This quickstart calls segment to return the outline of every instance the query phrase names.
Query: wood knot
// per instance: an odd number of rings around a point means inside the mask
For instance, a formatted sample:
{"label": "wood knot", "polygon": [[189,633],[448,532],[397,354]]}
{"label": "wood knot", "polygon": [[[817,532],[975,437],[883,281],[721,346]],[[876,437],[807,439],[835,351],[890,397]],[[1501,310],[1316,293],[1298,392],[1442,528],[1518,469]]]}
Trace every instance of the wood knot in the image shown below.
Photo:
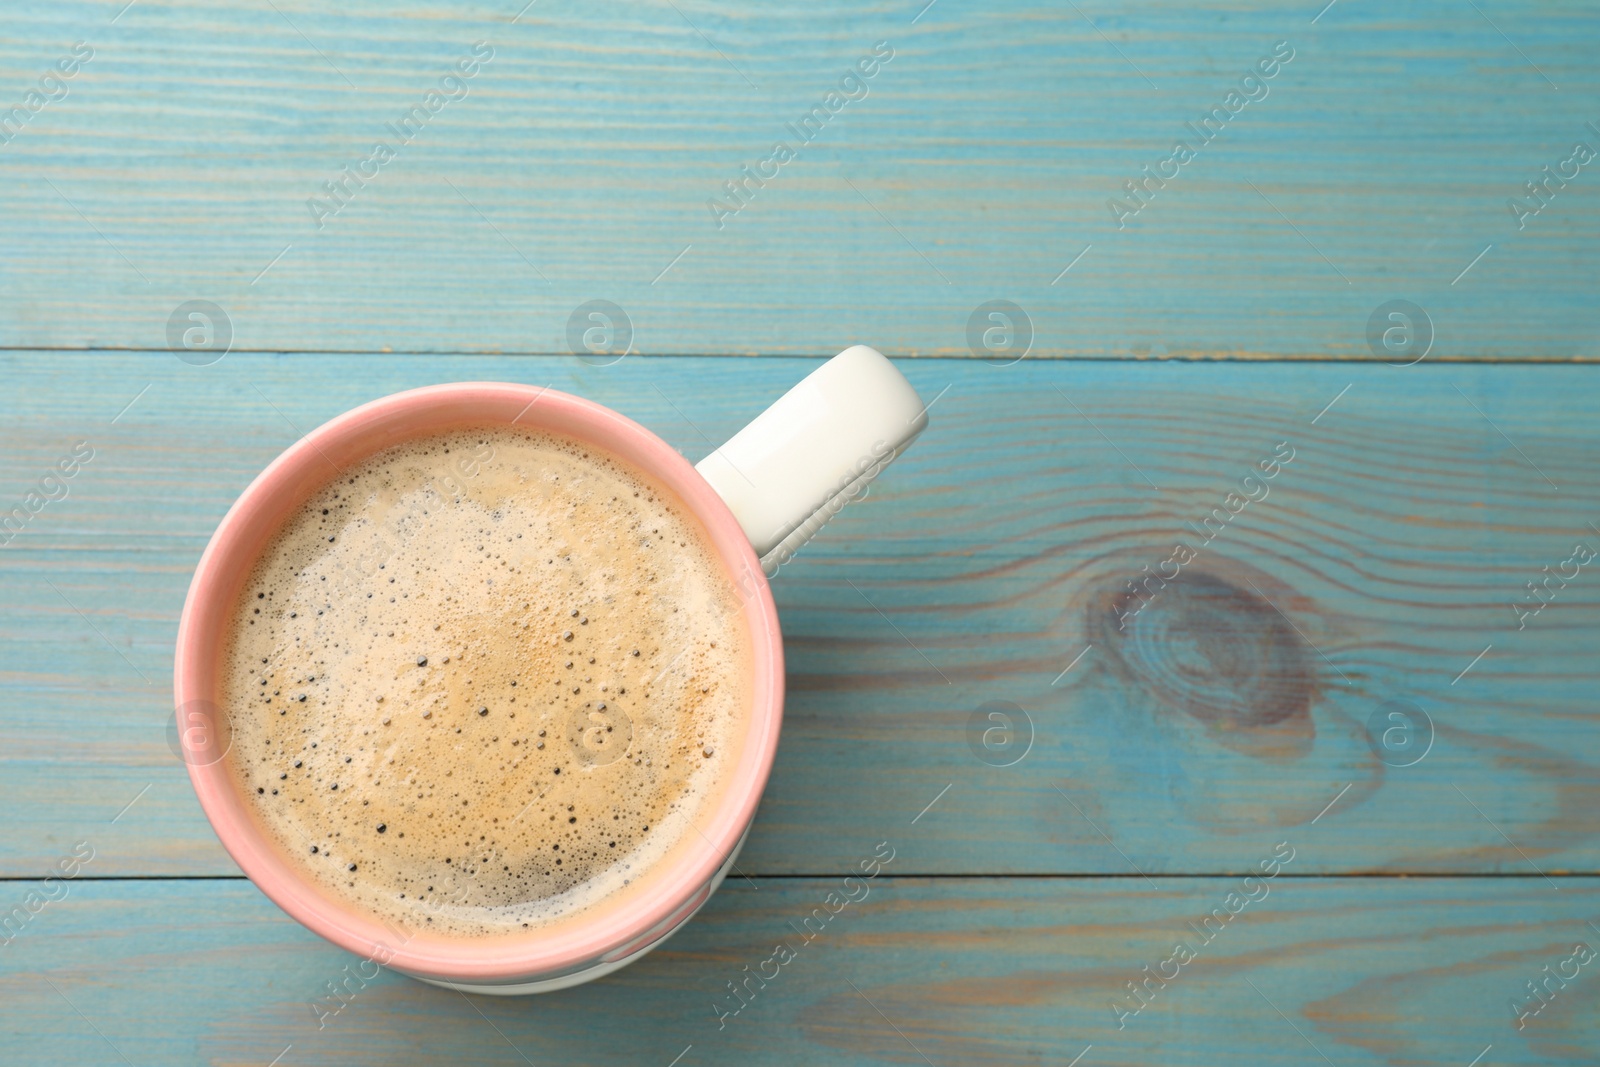
{"label": "wood knot", "polygon": [[[1143,690],[1161,709],[1182,714],[1201,724],[1221,743],[1256,756],[1295,757],[1308,753],[1315,733],[1310,711],[1319,685],[1306,643],[1277,609],[1244,580],[1196,569],[1170,581],[1141,574],[1141,580],[1115,579],[1088,603],[1087,629],[1107,654],[1103,663],[1129,687]],[[1268,580],[1264,574],[1253,584],[1261,589]]]}

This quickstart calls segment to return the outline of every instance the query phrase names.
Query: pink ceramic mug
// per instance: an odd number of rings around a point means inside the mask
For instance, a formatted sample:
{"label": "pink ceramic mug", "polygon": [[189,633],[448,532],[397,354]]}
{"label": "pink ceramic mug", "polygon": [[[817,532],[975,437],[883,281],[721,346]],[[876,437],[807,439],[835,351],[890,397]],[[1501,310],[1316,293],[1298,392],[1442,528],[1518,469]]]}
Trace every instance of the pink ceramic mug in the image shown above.
{"label": "pink ceramic mug", "polygon": [[[181,748],[202,806],[227,851],[260,889],[291,916],[332,942],[375,962],[432,983],[472,992],[508,994],[548,991],[588,981],[636,960],[692,917],[725,876],[747,835],[774,758],[782,715],[784,670],[779,622],[766,578],[921,432],[928,418],[913,388],[880,353],[857,345],[827,362],[695,468],[648,430],[604,406],[548,389],[505,383],[460,383],[422,388],[376,400],[327,422],[291,446],[251,483],[221,522],[196,568],[180,623],[175,660],[175,695]],[[533,933],[481,939],[449,938],[394,926],[335,901],[303,877],[253,820],[224,762],[231,733],[215,701],[226,634],[237,597],[266,544],[293,511],[341,470],[402,441],[456,428],[514,424],[571,437],[618,457],[666,486],[703,525],[740,597],[754,652],[749,726],[721,802],[698,826],[706,847],[675,851],[647,874],[649,889]]]}

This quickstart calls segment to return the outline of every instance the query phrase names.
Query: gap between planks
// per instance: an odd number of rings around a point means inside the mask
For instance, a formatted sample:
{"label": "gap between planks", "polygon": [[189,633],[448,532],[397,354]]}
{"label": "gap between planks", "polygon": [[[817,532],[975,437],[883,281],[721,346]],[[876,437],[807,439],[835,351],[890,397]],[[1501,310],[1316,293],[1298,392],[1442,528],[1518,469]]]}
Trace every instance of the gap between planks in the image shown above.
{"label": "gap between planks", "polygon": [[[1275,876],[1279,879],[1311,881],[1322,880],[1496,880],[1538,880],[1541,876],[1534,873],[1504,872],[1292,872],[1284,871]],[[1038,873],[1016,872],[984,873],[882,873],[877,878],[890,880],[959,881],[1007,880],[1012,881],[1050,881],[1139,880],[1142,875],[1132,872],[1084,873]],[[72,880],[77,883],[102,882],[248,882],[245,875],[81,875]],[[822,880],[854,875],[851,871],[766,874],[749,874],[747,878],[779,881]],[[1162,878],[1196,880],[1228,880],[1257,874],[1252,869],[1229,872],[1157,872]],[[1550,877],[1569,879],[1600,879],[1600,871],[1553,872]],[[0,875],[0,883],[28,883],[40,880],[36,875]]]}
{"label": "gap between planks", "polygon": [[[1263,365],[1388,365],[1376,357],[1309,354],[1303,356],[1201,355],[1168,355],[1156,357],[1125,355],[1041,355],[1027,357],[1033,363],[1236,364]],[[481,359],[509,358],[524,359],[573,359],[570,352],[336,349],[332,348],[270,349],[231,348],[227,355],[312,356],[361,356]],[[1427,363],[1482,366],[1589,365],[1600,364],[1600,355],[1580,356],[1481,357],[1468,355],[1438,355],[1427,358]],[[745,353],[731,352],[633,353],[634,358],[648,360],[689,359],[784,359],[827,360],[838,353],[831,352]],[[0,353],[76,354],[119,353],[159,356],[171,355],[167,348],[99,347],[92,348],[15,345],[0,345]],[[982,363],[976,356],[884,352],[889,358],[927,362]]]}

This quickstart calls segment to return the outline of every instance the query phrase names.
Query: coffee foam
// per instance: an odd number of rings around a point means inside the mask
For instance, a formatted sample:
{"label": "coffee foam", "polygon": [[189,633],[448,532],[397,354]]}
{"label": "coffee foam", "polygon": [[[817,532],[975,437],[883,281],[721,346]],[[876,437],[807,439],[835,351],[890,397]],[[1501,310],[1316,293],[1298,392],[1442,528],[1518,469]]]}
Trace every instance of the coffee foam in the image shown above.
{"label": "coffee foam", "polygon": [[680,845],[703,847],[693,823],[709,810],[734,762],[750,709],[750,640],[739,601],[701,527],[667,491],[623,462],[574,441],[501,427],[427,437],[393,448],[343,472],[292,515],[264,552],[236,605],[220,694],[234,733],[227,762],[247,806],[290,861],[333,897],[401,926],[449,936],[478,937],[549,925],[614,898]]}

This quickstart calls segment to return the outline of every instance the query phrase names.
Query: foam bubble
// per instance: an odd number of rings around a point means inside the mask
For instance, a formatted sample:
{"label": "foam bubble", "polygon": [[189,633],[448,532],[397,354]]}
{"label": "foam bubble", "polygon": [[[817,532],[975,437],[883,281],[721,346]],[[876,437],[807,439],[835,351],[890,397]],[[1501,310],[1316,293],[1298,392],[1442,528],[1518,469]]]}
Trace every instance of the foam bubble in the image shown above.
{"label": "foam bubble", "polygon": [[658,485],[621,462],[578,443],[530,432],[493,427],[409,441],[342,473],[291,517],[260,559],[236,607],[221,695],[234,731],[227,764],[263,828],[327,892],[408,927],[468,938],[552,923],[611,898],[686,839],[731,767],[749,707],[749,640],[737,598],[696,521]]}

